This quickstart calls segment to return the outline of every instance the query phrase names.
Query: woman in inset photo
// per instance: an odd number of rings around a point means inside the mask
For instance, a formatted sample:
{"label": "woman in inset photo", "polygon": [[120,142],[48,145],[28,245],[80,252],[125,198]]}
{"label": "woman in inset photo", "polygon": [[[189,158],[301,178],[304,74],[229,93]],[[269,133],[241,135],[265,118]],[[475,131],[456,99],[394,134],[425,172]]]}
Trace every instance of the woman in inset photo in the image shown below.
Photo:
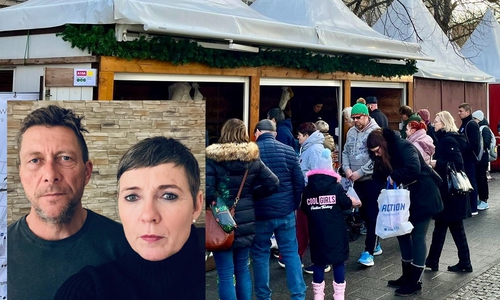
{"label": "woman in inset photo", "polygon": [[119,214],[130,249],[126,255],[112,262],[95,267],[87,266],[67,280],[56,294],[55,299],[200,299],[205,299],[205,274],[204,247],[200,243],[194,223],[199,216],[202,208],[203,195],[200,189],[200,170],[197,160],[187,147],[174,139],[163,137],[153,137],[141,141],[133,146],[124,154],[119,163],[117,176],[118,184],[118,206]]}

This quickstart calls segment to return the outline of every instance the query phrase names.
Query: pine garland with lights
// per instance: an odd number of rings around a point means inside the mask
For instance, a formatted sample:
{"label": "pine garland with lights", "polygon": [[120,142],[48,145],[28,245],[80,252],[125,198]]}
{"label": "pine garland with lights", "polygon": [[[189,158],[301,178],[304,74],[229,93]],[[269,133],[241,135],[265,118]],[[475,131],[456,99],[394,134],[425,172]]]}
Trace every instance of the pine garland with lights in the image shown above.
{"label": "pine garland with lights", "polygon": [[67,25],[62,33],[57,34],[65,41],[70,42],[71,46],[83,50],[87,49],[92,55],[113,56],[128,59],[153,59],[170,62],[175,65],[197,62],[215,68],[230,68],[272,66],[296,69],[304,69],[310,72],[328,73],[335,72],[345,72],[363,75],[390,77],[397,77],[415,74],[417,70],[415,60],[408,60],[405,65],[396,65],[380,64],[370,60],[377,57],[345,54],[326,55],[303,49],[288,49],[266,48],[262,49],[257,53],[237,52],[203,48],[194,41],[186,39],[177,39],[167,36],[154,36],[147,38],[143,36],[136,40],[128,42],[120,42],[116,41],[114,29],[99,25]]}

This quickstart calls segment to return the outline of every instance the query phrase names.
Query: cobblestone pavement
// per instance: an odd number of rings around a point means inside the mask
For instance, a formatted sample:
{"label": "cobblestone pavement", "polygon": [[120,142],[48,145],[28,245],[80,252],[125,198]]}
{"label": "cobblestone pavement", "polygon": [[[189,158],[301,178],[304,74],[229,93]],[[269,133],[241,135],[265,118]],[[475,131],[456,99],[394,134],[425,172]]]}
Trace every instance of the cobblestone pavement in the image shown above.
{"label": "cobblestone pavement", "polygon": [[[356,241],[350,243],[350,257],[346,264],[346,299],[351,300],[394,299],[457,300],[477,300],[500,299],[500,173],[492,173],[493,180],[489,182],[490,192],[489,209],[481,212],[477,215],[464,221],[474,271],[470,273],[455,273],[447,271],[447,266],[456,264],[458,260],[456,247],[450,234],[447,235],[440,262],[439,271],[435,272],[428,270],[424,271],[422,293],[404,298],[394,296],[394,289],[387,286],[387,280],[399,277],[401,273],[400,257],[398,244],[396,239],[392,238],[382,241],[383,254],[375,257],[375,265],[369,268],[363,267],[356,262],[364,248],[364,235]],[[270,264],[271,288],[273,292],[272,300],[291,299],[287,288],[285,270],[279,267],[275,258],[271,257]],[[216,271],[206,272],[206,300],[218,299],[216,277]],[[330,273],[325,275],[326,286],[325,291],[326,299],[332,299],[333,289],[331,283],[334,276]],[[313,295],[311,281],[313,276],[304,273],[304,278],[308,287],[307,292],[307,299],[312,299]],[[433,225],[432,221],[427,236],[427,247],[430,246]],[[309,255],[307,252],[304,259],[305,266],[309,265]]]}

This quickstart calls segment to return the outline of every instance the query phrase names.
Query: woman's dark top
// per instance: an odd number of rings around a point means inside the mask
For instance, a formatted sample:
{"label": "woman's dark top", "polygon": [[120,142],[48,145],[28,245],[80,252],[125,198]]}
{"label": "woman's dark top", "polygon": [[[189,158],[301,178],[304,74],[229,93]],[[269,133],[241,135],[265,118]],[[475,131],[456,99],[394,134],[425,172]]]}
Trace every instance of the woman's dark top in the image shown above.
{"label": "woman's dark top", "polygon": [[430,167],[426,165],[423,159],[418,151],[412,143],[397,136],[395,132],[390,129],[384,128],[383,135],[388,145],[388,153],[390,157],[390,161],[393,171],[391,174],[384,174],[374,170],[373,178],[380,181],[385,182],[389,175],[397,185],[403,184],[410,192],[410,221],[418,222],[430,218],[443,210],[443,205],[437,184],[432,177]]}
{"label": "woman's dark top", "polygon": [[200,245],[196,228],[192,224],[190,236],[179,252],[161,261],[149,261],[144,259],[132,249],[122,257],[112,262],[95,267],[87,266],[67,280],[59,289],[54,299],[58,300],[121,299],[131,300],[190,299],[205,299],[205,265],[203,249]]}
{"label": "woman's dark top", "polygon": [[438,139],[438,143],[434,157],[436,161],[435,169],[444,181],[440,187],[440,191],[445,209],[435,217],[436,220],[451,221],[458,221],[466,218],[469,212],[468,208],[469,204],[465,195],[452,195],[448,192],[447,175],[447,164],[452,162],[457,170],[464,170],[464,163],[462,155],[466,142],[464,137],[455,132],[446,132],[443,130],[439,130],[436,134]]}

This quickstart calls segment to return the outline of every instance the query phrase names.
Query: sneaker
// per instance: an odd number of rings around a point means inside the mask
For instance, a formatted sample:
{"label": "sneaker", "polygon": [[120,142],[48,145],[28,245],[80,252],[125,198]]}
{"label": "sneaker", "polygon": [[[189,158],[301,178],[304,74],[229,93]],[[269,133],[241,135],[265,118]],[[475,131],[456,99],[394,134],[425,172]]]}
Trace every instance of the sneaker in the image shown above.
{"label": "sneaker", "polygon": [[[283,259],[278,259],[278,263],[280,267],[285,268],[285,265],[283,261],[281,260]],[[302,263],[301,265],[302,269],[304,266]]]}
{"label": "sneaker", "polygon": [[368,251],[364,251],[366,252],[362,252],[360,257],[357,262],[363,265],[368,266],[373,266],[374,264],[374,260],[373,255],[370,255]]}
{"label": "sneaker", "polygon": [[489,206],[487,202],[481,201],[479,205],[477,207],[478,210],[481,211],[488,209],[489,209]]}
{"label": "sneaker", "polygon": [[[313,265],[303,268],[304,272],[308,274],[312,274],[314,273],[313,270]],[[331,267],[330,265],[326,265],[325,269],[324,270],[325,274],[326,273],[331,271]]]}
{"label": "sneaker", "polygon": [[360,234],[365,235],[367,234],[367,230],[364,224],[362,224],[360,230]]}
{"label": "sneaker", "polygon": [[275,258],[279,258],[280,257],[280,253],[278,249],[272,248],[271,249],[271,253]]}
{"label": "sneaker", "polygon": [[382,248],[381,247],[380,242],[378,242],[374,250],[373,256],[377,256],[382,254],[383,252]]}
{"label": "sneaker", "polygon": [[285,268],[285,264],[283,263],[281,259],[278,259],[278,263],[280,267]]}

